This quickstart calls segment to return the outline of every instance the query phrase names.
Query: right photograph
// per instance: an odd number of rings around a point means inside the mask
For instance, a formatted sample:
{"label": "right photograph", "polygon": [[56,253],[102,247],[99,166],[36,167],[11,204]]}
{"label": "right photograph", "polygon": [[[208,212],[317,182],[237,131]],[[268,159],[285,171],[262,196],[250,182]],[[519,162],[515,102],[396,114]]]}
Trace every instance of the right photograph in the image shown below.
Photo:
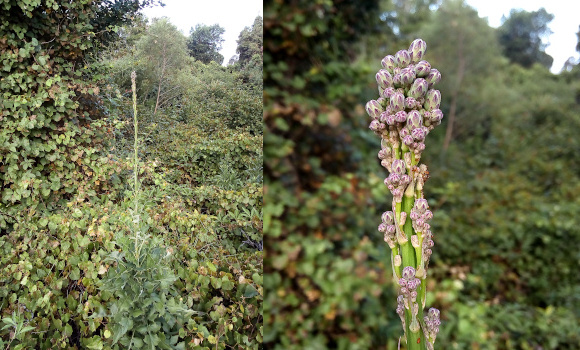
{"label": "right photograph", "polygon": [[575,16],[580,6],[529,1],[437,0],[337,0],[315,1],[264,1],[264,334],[264,348],[276,350],[361,349],[399,350],[460,349],[580,349],[580,250],[580,227],[576,213],[580,211],[580,140],[576,135],[580,125],[580,20]]}

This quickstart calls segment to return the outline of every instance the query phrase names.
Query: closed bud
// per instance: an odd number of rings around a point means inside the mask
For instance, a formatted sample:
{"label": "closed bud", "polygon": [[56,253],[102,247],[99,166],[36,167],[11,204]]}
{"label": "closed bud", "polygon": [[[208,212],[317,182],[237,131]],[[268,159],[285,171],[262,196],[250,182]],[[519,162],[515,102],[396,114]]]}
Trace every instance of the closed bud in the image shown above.
{"label": "closed bud", "polygon": [[424,107],[427,110],[432,111],[436,109],[439,109],[441,101],[441,94],[439,90],[429,90],[427,93],[425,100]]}
{"label": "closed bud", "polygon": [[443,118],[443,112],[439,109],[435,109],[431,111],[430,120],[435,123],[441,121]]}
{"label": "closed bud", "polygon": [[402,80],[401,82],[402,74],[400,73],[395,73],[393,77],[393,84],[395,87],[399,87],[402,86]]}
{"label": "closed bud", "polygon": [[393,224],[394,222],[394,215],[392,211],[387,211],[383,213],[381,219],[382,217],[382,222],[388,224]]}
{"label": "closed bud", "polygon": [[386,58],[385,56],[381,62],[381,63],[383,67],[384,68],[391,73],[393,73],[396,66],[395,57],[391,55],[387,55]]}
{"label": "closed bud", "polygon": [[396,232],[396,228],[395,225],[387,225],[386,232],[387,234],[391,234],[390,235],[395,233]]}
{"label": "closed bud", "polygon": [[441,73],[436,69],[431,69],[429,73],[425,78],[425,79],[428,83],[429,87],[431,87],[435,84],[439,82],[441,79]]}
{"label": "closed bud", "polygon": [[399,50],[395,55],[395,61],[397,65],[397,66],[401,68],[406,67],[411,63],[411,58],[410,53],[406,50]]}
{"label": "closed bud", "polygon": [[381,123],[377,120],[372,120],[369,126],[369,130],[370,129],[373,131],[379,131],[381,126]]}
{"label": "closed bud", "polygon": [[403,140],[402,140],[405,145],[410,146],[414,143],[413,137],[410,135],[408,135],[404,137]]}
{"label": "closed bud", "polygon": [[417,77],[427,77],[431,70],[431,66],[429,62],[427,61],[421,61],[415,65],[414,69]]}
{"label": "closed bud", "polygon": [[415,128],[417,129],[413,129],[412,134],[411,134],[414,140],[419,141],[423,141],[425,138],[426,134],[424,129],[422,128]]}
{"label": "closed bud", "polygon": [[428,84],[426,80],[422,78],[418,78],[416,79],[415,79],[408,93],[408,96],[418,99],[422,97],[427,93],[428,89]]}
{"label": "closed bud", "polygon": [[385,223],[381,223],[378,227],[378,231],[384,233],[386,230],[387,225]]}
{"label": "closed bud", "polygon": [[406,108],[411,109],[412,109],[416,108],[417,104],[417,102],[415,98],[411,97],[407,97],[405,100],[405,104]]}
{"label": "closed bud", "polygon": [[408,51],[410,52],[411,56],[411,62],[413,63],[417,63],[421,60],[425,53],[427,45],[426,44],[422,39],[415,39],[411,44]]}
{"label": "closed bud", "polygon": [[385,89],[389,87],[392,87],[393,83],[393,79],[391,75],[387,70],[383,69],[380,69],[376,74],[376,80],[378,84],[381,88]]}
{"label": "closed bud", "polygon": [[422,126],[423,119],[421,115],[418,111],[415,110],[411,111],[407,114],[407,125],[410,129],[414,129],[418,128]]}
{"label": "closed bud", "polygon": [[374,100],[368,101],[365,107],[367,112],[369,116],[375,119],[378,118],[383,111],[383,109],[380,105],[378,101]]}
{"label": "closed bud", "polygon": [[408,86],[415,80],[416,76],[414,71],[408,68],[404,68],[401,73],[401,84],[404,86]]}
{"label": "closed bud", "polygon": [[418,212],[423,213],[429,208],[429,206],[427,200],[423,198],[420,198],[415,200],[414,206]]}
{"label": "closed bud", "polygon": [[402,278],[407,279],[405,280],[409,281],[415,278],[415,269],[411,266],[407,266],[403,269],[402,274]]}
{"label": "closed bud", "polygon": [[382,160],[387,158],[389,154],[390,150],[384,149],[383,147],[378,153],[378,158]]}
{"label": "closed bud", "polygon": [[394,114],[390,114],[392,115],[387,116],[386,120],[386,124],[389,125],[394,125],[396,123],[396,119]]}
{"label": "closed bud", "polygon": [[395,92],[392,96],[390,100],[390,106],[393,112],[401,111],[404,109],[405,105],[405,95],[399,92]]}
{"label": "closed bud", "polygon": [[433,218],[433,214],[430,210],[426,210],[422,217],[424,219],[422,220],[428,221],[432,219]]}
{"label": "closed bud", "polygon": [[395,114],[395,120],[400,123],[404,123],[407,119],[407,113],[404,111],[400,111]]}
{"label": "closed bud", "polygon": [[396,90],[392,87],[387,87],[389,88],[384,89],[382,95],[385,98],[390,98],[393,94],[395,91]]}
{"label": "closed bud", "polygon": [[405,163],[403,160],[399,159],[394,159],[396,160],[393,160],[391,167],[393,173],[400,174],[404,174],[406,169],[405,167]]}

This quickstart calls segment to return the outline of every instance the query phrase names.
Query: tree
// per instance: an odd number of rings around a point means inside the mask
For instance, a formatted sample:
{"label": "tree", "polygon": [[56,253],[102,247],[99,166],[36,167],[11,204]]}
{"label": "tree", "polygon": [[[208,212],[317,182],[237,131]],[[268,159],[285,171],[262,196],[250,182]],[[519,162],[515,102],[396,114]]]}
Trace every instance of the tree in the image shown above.
{"label": "tree", "polygon": [[529,12],[522,10],[511,10],[509,18],[502,18],[503,23],[498,30],[500,44],[503,48],[504,55],[509,58],[512,62],[517,63],[526,68],[530,67],[535,63],[539,63],[547,68],[552,66],[553,58],[544,52],[547,44],[544,44],[542,39],[546,38],[551,32],[547,25],[555,18],[542,7],[539,11]]}
{"label": "tree", "polygon": [[487,119],[484,110],[484,106],[479,106],[478,95],[472,91],[481,91],[487,80],[493,77],[494,68],[498,66],[498,61],[501,56],[501,50],[493,31],[483,19],[479,18],[478,13],[461,0],[449,0],[443,2],[431,21],[422,28],[420,36],[428,43],[427,54],[430,62],[441,71],[443,78],[438,85],[444,99],[441,105],[445,113],[446,132],[442,150],[447,150],[453,138],[461,134],[485,133],[487,125],[483,122]]}
{"label": "tree", "polygon": [[156,94],[155,105],[153,115],[156,114],[159,108],[179,95],[179,86],[171,83],[176,79],[173,79],[186,64],[188,58],[187,54],[186,39],[176,27],[169,22],[167,18],[163,18],[154,20],[147,33],[138,43],[138,49],[139,57],[143,57],[150,68],[150,71],[156,84]]}
{"label": "tree", "polygon": [[238,60],[242,67],[246,66],[252,59],[256,55],[258,55],[261,61],[263,57],[263,20],[261,16],[255,17],[255,20],[251,27],[245,27],[240,34],[237,43],[238,45],[236,51],[239,55],[239,60]]}
{"label": "tree", "polygon": [[206,64],[213,61],[221,65],[225,57],[218,52],[221,50],[223,41],[222,35],[225,33],[225,29],[217,24],[212,25],[210,26],[202,24],[197,24],[195,28],[191,28],[190,35],[187,44],[189,55]]}

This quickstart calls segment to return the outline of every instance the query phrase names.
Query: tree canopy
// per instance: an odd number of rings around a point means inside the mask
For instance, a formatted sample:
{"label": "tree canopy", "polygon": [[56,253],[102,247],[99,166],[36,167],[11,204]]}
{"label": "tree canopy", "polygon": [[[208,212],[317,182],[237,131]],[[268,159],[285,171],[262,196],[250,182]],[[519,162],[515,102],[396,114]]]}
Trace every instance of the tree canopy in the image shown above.
{"label": "tree canopy", "polygon": [[503,49],[504,55],[512,61],[521,65],[526,68],[531,67],[534,63],[538,63],[548,68],[552,66],[553,58],[544,52],[547,45],[543,41],[551,32],[548,25],[555,17],[542,8],[540,10],[531,12],[512,9],[508,18],[504,18],[503,24],[498,30],[499,42]]}
{"label": "tree canopy", "polygon": [[223,41],[222,35],[225,33],[225,29],[217,24],[209,26],[204,24],[197,24],[195,28],[191,28],[190,35],[187,44],[190,56],[206,64],[213,61],[221,65],[225,57],[218,52],[221,50]]}

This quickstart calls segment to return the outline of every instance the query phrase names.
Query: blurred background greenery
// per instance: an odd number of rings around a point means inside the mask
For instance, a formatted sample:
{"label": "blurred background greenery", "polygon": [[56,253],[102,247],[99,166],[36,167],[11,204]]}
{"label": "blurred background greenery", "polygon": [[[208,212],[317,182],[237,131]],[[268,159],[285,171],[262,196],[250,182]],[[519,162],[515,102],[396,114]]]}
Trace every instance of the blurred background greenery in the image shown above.
{"label": "blurred background greenery", "polygon": [[419,36],[428,42],[426,59],[442,72],[443,124],[429,135],[423,159],[432,175],[424,190],[435,215],[432,223],[435,240],[428,284],[427,305],[441,309],[442,327],[435,346],[440,349],[580,349],[580,252],[578,245],[580,234],[576,214],[580,209],[580,142],[577,135],[580,124],[580,65],[570,61],[560,74],[549,73],[552,58],[546,54],[542,42],[552,17],[545,11],[513,11],[496,30],[472,8],[459,0],[296,0],[292,1],[264,1],[264,115],[266,130],[264,137],[264,187],[265,271],[264,342],[267,349],[395,349],[403,328],[395,312],[396,290],[391,277],[390,251],[377,230],[381,213],[390,207],[391,197],[382,181],[387,174],[378,161],[379,140],[368,128],[369,118],[364,111],[364,102],[378,97],[374,76],[383,57],[406,47]]}

